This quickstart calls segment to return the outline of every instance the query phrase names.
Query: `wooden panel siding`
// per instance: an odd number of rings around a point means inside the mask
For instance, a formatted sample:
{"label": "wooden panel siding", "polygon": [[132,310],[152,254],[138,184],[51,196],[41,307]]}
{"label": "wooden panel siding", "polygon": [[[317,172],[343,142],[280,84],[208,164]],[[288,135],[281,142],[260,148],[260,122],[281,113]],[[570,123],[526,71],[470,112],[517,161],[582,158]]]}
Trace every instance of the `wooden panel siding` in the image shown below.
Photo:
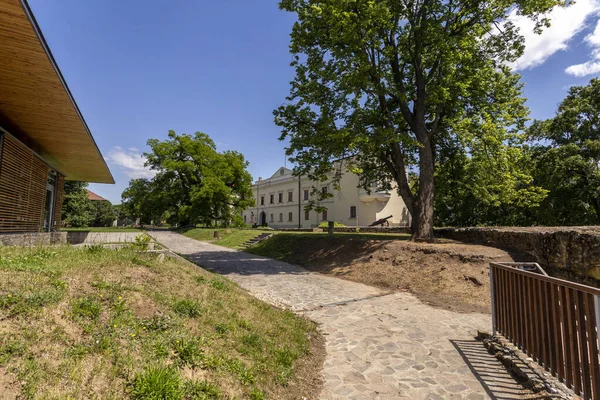
{"label": "wooden panel siding", "polygon": [[491,263],[490,268],[493,304],[494,331],[497,331],[545,368],[545,370],[557,377],[585,399],[600,400],[600,363],[598,323],[597,318],[600,312],[600,289],[595,288],[519,269],[509,263]]}
{"label": "wooden panel siding", "polygon": [[114,183],[112,176],[58,68],[26,2],[19,0],[0,0],[0,58],[3,62],[0,66],[0,124],[29,146],[45,161],[58,171],[66,175],[68,180]]}
{"label": "wooden panel siding", "polygon": [[[10,135],[3,135],[2,148],[0,155],[0,232],[37,232],[43,230],[44,214],[47,180],[50,167],[41,160],[28,148]],[[60,196],[60,202],[56,202],[56,209],[61,209],[60,204],[62,200],[62,189],[56,193]],[[60,218],[56,221],[60,223]]]}

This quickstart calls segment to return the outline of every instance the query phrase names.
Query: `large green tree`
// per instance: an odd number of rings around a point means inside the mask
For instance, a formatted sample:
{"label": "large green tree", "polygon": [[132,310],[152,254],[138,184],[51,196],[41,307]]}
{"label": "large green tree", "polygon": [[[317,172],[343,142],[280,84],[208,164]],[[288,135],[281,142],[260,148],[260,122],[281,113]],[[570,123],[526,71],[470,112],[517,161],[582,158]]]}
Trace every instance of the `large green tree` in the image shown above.
{"label": "large green tree", "polygon": [[217,221],[226,225],[231,223],[240,212],[254,204],[251,189],[252,179],[247,170],[248,163],[241,154],[235,151],[217,152],[215,144],[209,136],[198,131],[193,135],[184,134],[180,135],[170,130],[167,140],[152,139],[147,142],[152,151],[145,154],[147,161],[146,165],[158,173],[152,180],[133,180],[123,194],[124,208],[132,210],[136,217],[157,219],[165,215],[170,216],[170,222],[182,225],[201,223],[210,224]]}
{"label": "large green tree", "polygon": [[587,225],[600,223],[600,79],[594,78],[588,85],[571,87],[566,98],[560,104],[555,116],[547,120],[534,122],[528,132],[533,143],[531,150],[531,157],[534,164],[535,183],[550,191],[548,197],[542,204],[537,215],[537,223],[545,225]]}
{"label": "large green tree", "polygon": [[64,195],[61,218],[63,225],[70,227],[88,227],[93,218],[91,206],[86,188],[89,185],[85,182],[66,181],[64,185]]}
{"label": "large green tree", "polygon": [[[275,121],[282,129],[281,139],[289,139],[288,153],[299,166],[295,172],[323,180],[342,159],[349,168],[370,178],[392,179],[412,216],[413,239],[418,240],[433,240],[436,152],[441,151],[451,141],[467,152],[469,157],[500,157],[510,162],[508,147],[515,133],[522,128],[527,114],[519,78],[507,65],[523,54],[524,41],[517,28],[506,19],[511,9],[536,21],[536,30],[548,22],[541,16],[558,4],[558,0],[492,0],[487,2],[455,0],[282,0],[279,7],[298,15],[292,31],[290,48],[296,73],[287,103],[275,111]],[[501,180],[508,170],[492,170],[486,172]],[[415,171],[417,180],[411,184],[407,177],[410,171]]]}

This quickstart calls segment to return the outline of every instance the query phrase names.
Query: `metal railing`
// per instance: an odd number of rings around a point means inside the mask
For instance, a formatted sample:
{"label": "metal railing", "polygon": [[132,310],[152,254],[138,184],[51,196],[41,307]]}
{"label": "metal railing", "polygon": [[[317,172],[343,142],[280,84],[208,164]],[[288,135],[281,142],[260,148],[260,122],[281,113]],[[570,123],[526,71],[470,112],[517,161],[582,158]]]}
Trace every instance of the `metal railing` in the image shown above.
{"label": "metal railing", "polygon": [[599,351],[600,289],[547,276],[536,263],[490,263],[490,279],[492,299],[492,321],[494,334],[498,332],[572,389],[586,399],[600,400],[600,355]]}

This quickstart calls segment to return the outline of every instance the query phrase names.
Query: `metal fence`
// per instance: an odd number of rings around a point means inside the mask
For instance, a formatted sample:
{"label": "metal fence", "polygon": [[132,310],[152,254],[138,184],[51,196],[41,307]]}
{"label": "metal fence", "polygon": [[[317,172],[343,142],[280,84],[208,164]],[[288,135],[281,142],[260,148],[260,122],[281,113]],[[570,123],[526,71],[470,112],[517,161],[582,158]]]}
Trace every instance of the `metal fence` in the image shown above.
{"label": "metal fence", "polygon": [[564,383],[586,399],[600,400],[600,357],[599,350],[600,290],[595,288],[547,276],[538,272],[533,263],[490,263],[490,276],[492,299],[493,330],[500,333]]}

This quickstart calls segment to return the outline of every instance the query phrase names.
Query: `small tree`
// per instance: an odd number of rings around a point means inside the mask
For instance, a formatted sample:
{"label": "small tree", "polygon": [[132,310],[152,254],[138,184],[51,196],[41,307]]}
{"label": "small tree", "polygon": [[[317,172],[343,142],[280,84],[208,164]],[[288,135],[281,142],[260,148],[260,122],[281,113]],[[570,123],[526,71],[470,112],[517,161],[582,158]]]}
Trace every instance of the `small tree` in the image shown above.
{"label": "small tree", "polygon": [[117,217],[117,213],[112,204],[108,201],[91,201],[91,221],[90,226],[97,227],[107,227],[111,226]]}

